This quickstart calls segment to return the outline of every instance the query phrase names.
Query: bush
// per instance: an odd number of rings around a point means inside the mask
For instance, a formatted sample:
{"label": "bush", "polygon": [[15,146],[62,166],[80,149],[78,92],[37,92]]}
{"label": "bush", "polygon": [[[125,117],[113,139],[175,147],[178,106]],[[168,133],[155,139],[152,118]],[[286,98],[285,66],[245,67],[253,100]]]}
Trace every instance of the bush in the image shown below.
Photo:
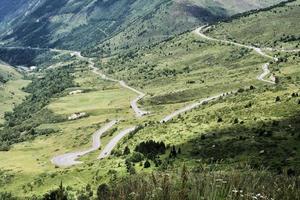
{"label": "bush", "polygon": [[130,154],[130,150],[128,146],[126,146],[123,152],[123,155],[127,155]]}
{"label": "bush", "polygon": [[108,185],[106,184],[102,184],[98,186],[97,191],[97,200],[108,200],[110,199],[109,195],[110,197],[110,189]]}
{"label": "bush", "polygon": [[144,168],[149,168],[151,165],[149,161],[147,159],[146,162],[144,164]]}
{"label": "bush", "polygon": [[16,200],[18,199],[11,194],[12,193],[7,192],[0,192],[0,200]]}
{"label": "bush", "polygon": [[128,160],[131,162],[137,163],[138,162],[142,161],[144,159],[144,155],[138,152],[133,152],[131,156]]}

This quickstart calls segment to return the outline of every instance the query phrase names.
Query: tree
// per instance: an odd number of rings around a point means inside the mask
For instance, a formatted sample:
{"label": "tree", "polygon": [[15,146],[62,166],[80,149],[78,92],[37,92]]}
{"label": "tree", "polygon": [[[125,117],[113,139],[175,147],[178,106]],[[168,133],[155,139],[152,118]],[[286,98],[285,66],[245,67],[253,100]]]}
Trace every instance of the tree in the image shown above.
{"label": "tree", "polygon": [[125,163],[127,170],[127,172],[132,175],[135,174],[136,174],[135,168],[134,167],[131,162],[127,159],[126,158]]}
{"label": "tree", "polygon": [[235,118],[234,120],[234,124],[237,124],[239,122],[238,118]]}
{"label": "tree", "polygon": [[110,189],[108,185],[104,183],[104,184],[99,185],[97,189],[97,200],[109,200],[110,198]]}
{"label": "tree", "polygon": [[171,149],[169,157],[172,158],[176,158],[177,156],[177,152],[175,146],[173,145],[172,149]]}
{"label": "tree", "polygon": [[278,95],[275,100],[275,102],[277,102],[281,101],[280,97]]}
{"label": "tree", "polygon": [[181,154],[181,148],[179,146],[177,153],[180,154]]}
{"label": "tree", "polygon": [[223,122],[223,119],[220,117],[219,116],[217,121],[218,123]]}
{"label": "tree", "polygon": [[186,165],[184,164],[182,168],[181,179],[181,189],[180,194],[181,198],[179,199],[188,199],[188,190],[187,192],[188,188],[187,186],[188,178],[188,171]]}
{"label": "tree", "polygon": [[135,163],[142,161],[144,159],[144,155],[138,152],[133,152],[131,156],[129,157],[131,158],[128,158],[129,161]]}
{"label": "tree", "polygon": [[58,189],[51,191],[48,193],[44,195],[42,199],[45,200],[68,200],[68,195],[63,186],[62,181],[61,182],[61,183]]}
{"label": "tree", "polygon": [[135,170],[134,166],[131,165],[130,169],[129,167],[129,174],[132,175],[136,174],[136,170]]}
{"label": "tree", "polygon": [[144,168],[149,168],[151,165],[149,161],[147,159],[146,162],[144,164]]}
{"label": "tree", "polygon": [[126,146],[123,152],[123,155],[127,155],[130,154],[130,150],[128,146]]}

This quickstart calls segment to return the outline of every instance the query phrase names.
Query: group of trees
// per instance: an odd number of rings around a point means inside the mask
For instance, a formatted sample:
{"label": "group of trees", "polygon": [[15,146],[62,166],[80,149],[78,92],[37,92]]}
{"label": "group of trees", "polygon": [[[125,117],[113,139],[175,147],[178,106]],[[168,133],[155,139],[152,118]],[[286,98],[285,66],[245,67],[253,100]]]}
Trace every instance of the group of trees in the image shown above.
{"label": "group of trees", "polygon": [[138,152],[139,152],[146,156],[147,158],[152,159],[156,157],[156,156],[160,154],[164,154],[166,151],[166,144],[165,146],[164,142],[157,142],[153,140],[148,140],[150,141],[142,142],[135,147],[135,151]]}
{"label": "group of trees", "polygon": [[11,49],[5,48],[0,48],[0,60],[2,60],[12,65],[23,66],[28,66],[26,67],[37,65],[46,60],[52,57],[54,53],[46,49],[41,49],[19,48],[9,48]]}

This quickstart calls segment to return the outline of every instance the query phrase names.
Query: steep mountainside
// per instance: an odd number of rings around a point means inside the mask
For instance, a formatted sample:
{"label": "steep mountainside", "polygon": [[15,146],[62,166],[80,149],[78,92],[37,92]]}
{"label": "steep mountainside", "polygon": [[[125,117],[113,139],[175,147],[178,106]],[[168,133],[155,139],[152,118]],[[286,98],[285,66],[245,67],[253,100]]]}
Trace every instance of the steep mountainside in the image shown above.
{"label": "steep mountainside", "polygon": [[[133,43],[140,42],[152,42],[166,38],[175,33],[184,31],[201,23],[212,22],[231,15],[235,13],[251,9],[258,8],[279,2],[279,0],[273,1],[263,1],[245,0],[241,2],[236,0],[224,1],[220,0],[212,2],[203,0],[189,0],[185,1],[173,0],[156,0],[152,1],[140,0],[88,0],[84,1],[76,0],[29,0],[15,12],[9,12],[10,9],[15,9],[6,1],[0,3],[2,9],[9,7],[4,15],[8,15],[6,19],[2,23],[2,39],[11,45],[53,47],[80,49],[89,47],[108,39],[114,37],[112,40],[117,47],[121,46],[124,47]],[[124,41],[125,38],[128,42]]]}
{"label": "steep mountainside", "polygon": [[26,0],[15,1],[7,0],[2,0],[0,4],[0,22],[6,17],[12,14],[21,7],[25,4]]}

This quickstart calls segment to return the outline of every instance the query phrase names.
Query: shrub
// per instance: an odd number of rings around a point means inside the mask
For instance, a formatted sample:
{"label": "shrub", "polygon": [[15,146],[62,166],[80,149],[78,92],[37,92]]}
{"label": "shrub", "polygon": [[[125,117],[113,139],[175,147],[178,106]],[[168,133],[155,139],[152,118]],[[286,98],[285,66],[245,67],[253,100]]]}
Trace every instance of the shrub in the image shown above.
{"label": "shrub", "polygon": [[110,199],[109,195],[110,197],[110,189],[108,185],[104,183],[104,184],[99,185],[97,189],[97,200],[108,200]]}
{"label": "shrub", "polygon": [[142,161],[144,159],[144,155],[141,153],[137,152],[133,152],[131,156],[128,160],[131,162],[137,163],[138,162]]}
{"label": "shrub", "polygon": [[128,146],[126,146],[123,152],[123,155],[127,155],[130,154],[130,150]]}
{"label": "shrub", "polygon": [[147,159],[146,162],[144,164],[144,168],[149,168],[151,165],[149,161]]}

